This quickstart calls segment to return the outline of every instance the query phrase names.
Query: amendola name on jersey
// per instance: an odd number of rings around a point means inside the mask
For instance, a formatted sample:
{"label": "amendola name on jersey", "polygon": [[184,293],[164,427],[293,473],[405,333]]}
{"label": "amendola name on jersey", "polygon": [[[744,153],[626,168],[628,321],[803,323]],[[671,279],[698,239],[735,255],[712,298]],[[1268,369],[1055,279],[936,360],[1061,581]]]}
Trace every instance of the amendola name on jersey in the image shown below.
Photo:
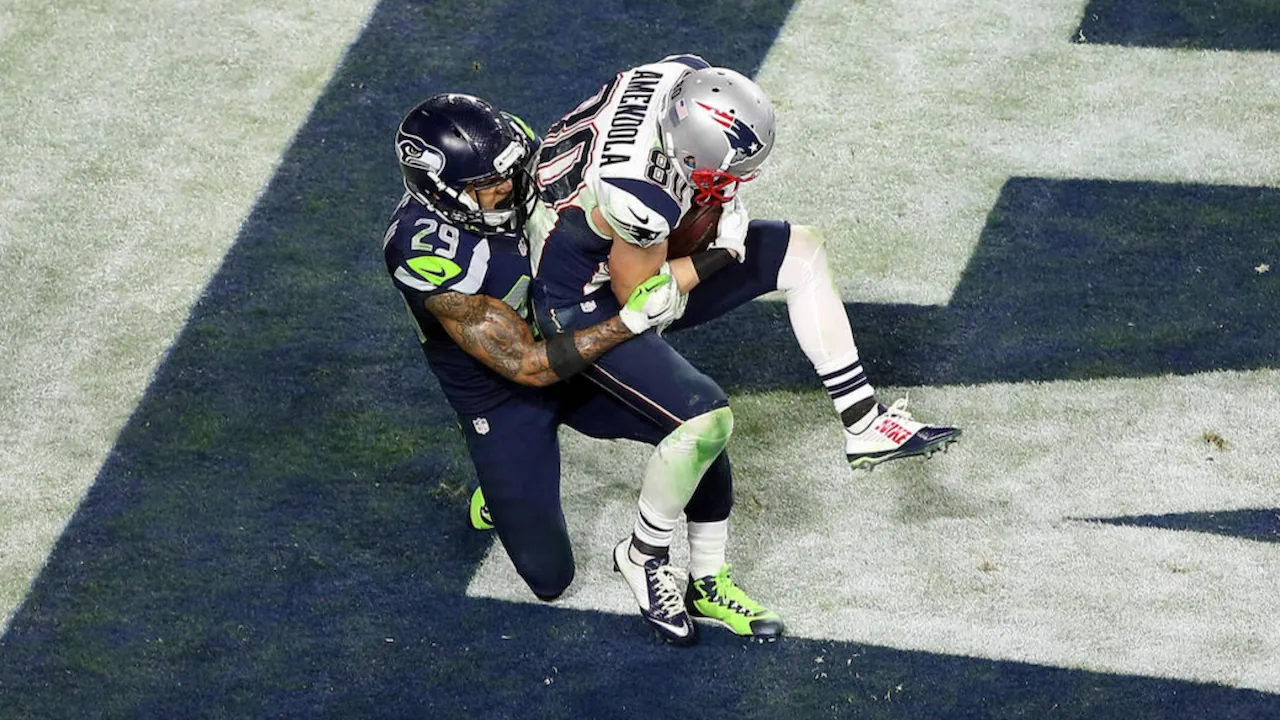
{"label": "amendola name on jersey", "polygon": [[460,414],[478,413],[489,409],[513,392],[525,392],[521,386],[502,377],[472,357],[451,339],[436,318],[422,305],[425,298],[445,292],[490,296],[501,300],[527,318],[530,268],[526,241],[521,237],[495,234],[482,235],[469,228],[454,224],[406,194],[397,208],[384,238],[384,260],[395,285],[402,293],[417,326],[424,353],[450,404]]}
{"label": "amendola name on jersey", "polygon": [[541,202],[525,229],[531,243],[538,298],[554,308],[576,303],[598,290],[607,279],[607,260],[612,241],[587,219],[598,208],[608,224],[626,241],[645,248],[664,241],[691,203],[691,189],[663,151],[658,122],[664,99],[679,79],[692,70],[708,67],[708,63],[696,56],[680,55],[620,73],[582,104],[551,126],[540,147],[536,177]]}

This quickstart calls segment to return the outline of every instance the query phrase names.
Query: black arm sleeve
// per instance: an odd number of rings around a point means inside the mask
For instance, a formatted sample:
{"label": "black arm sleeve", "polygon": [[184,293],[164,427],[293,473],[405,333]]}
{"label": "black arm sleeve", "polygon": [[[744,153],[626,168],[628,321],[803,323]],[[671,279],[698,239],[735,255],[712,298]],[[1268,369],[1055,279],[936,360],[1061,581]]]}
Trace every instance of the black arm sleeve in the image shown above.
{"label": "black arm sleeve", "polygon": [[700,281],[705,280],[718,270],[734,262],[734,257],[729,250],[722,248],[713,248],[690,256],[693,267]]}
{"label": "black arm sleeve", "polygon": [[554,334],[547,342],[547,357],[551,370],[563,381],[585,370],[591,364],[577,351],[572,332]]}

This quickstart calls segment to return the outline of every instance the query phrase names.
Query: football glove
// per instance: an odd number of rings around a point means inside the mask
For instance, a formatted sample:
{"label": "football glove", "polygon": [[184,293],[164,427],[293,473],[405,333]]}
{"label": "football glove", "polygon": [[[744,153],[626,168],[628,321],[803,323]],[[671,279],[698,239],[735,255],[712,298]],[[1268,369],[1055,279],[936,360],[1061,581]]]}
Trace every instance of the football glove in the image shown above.
{"label": "football glove", "polygon": [[676,292],[676,297],[674,301],[674,306],[669,316],[654,324],[654,328],[657,334],[661,335],[671,324],[682,317],[687,307],[689,297],[687,293],[680,293],[677,284],[671,271],[669,262],[664,261],[658,272],[659,275],[671,275],[673,279],[671,283]]}
{"label": "football glove", "polygon": [[722,248],[731,251],[740,263],[745,261],[745,242],[749,219],[746,209],[741,199],[735,196],[730,202],[725,205],[717,226],[717,238],[710,243],[709,248]]}
{"label": "football glove", "polygon": [[676,283],[670,274],[658,274],[649,278],[636,287],[619,313],[619,317],[633,334],[638,335],[653,327],[666,327],[678,317],[677,312],[683,312],[683,303]]}

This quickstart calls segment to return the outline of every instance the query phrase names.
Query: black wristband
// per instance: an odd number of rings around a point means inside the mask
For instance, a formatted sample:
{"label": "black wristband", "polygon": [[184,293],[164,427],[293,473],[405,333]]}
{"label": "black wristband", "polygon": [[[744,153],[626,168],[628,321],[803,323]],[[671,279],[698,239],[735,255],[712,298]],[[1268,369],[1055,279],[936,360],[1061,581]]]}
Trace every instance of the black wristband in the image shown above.
{"label": "black wristband", "polygon": [[590,364],[577,350],[573,337],[572,332],[554,334],[546,343],[548,361],[551,369],[561,380],[567,379],[585,370]]}
{"label": "black wristband", "polygon": [[735,261],[734,257],[729,250],[722,248],[713,248],[690,256],[691,263],[700,281],[706,280],[711,274]]}

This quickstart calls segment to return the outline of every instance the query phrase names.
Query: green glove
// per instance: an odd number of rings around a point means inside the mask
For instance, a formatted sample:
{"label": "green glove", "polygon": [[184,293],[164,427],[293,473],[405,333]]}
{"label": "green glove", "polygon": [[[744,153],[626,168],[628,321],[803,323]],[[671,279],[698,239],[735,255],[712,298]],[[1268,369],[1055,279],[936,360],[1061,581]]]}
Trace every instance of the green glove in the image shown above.
{"label": "green glove", "polygon": [[632,333],[638,335],[655,326],[663,327],[676,319],[682,305],[680,301],[682,297],[672,276],[668,274],[659,274],[649,278],[636,287],[619,313],[619,317]]}

